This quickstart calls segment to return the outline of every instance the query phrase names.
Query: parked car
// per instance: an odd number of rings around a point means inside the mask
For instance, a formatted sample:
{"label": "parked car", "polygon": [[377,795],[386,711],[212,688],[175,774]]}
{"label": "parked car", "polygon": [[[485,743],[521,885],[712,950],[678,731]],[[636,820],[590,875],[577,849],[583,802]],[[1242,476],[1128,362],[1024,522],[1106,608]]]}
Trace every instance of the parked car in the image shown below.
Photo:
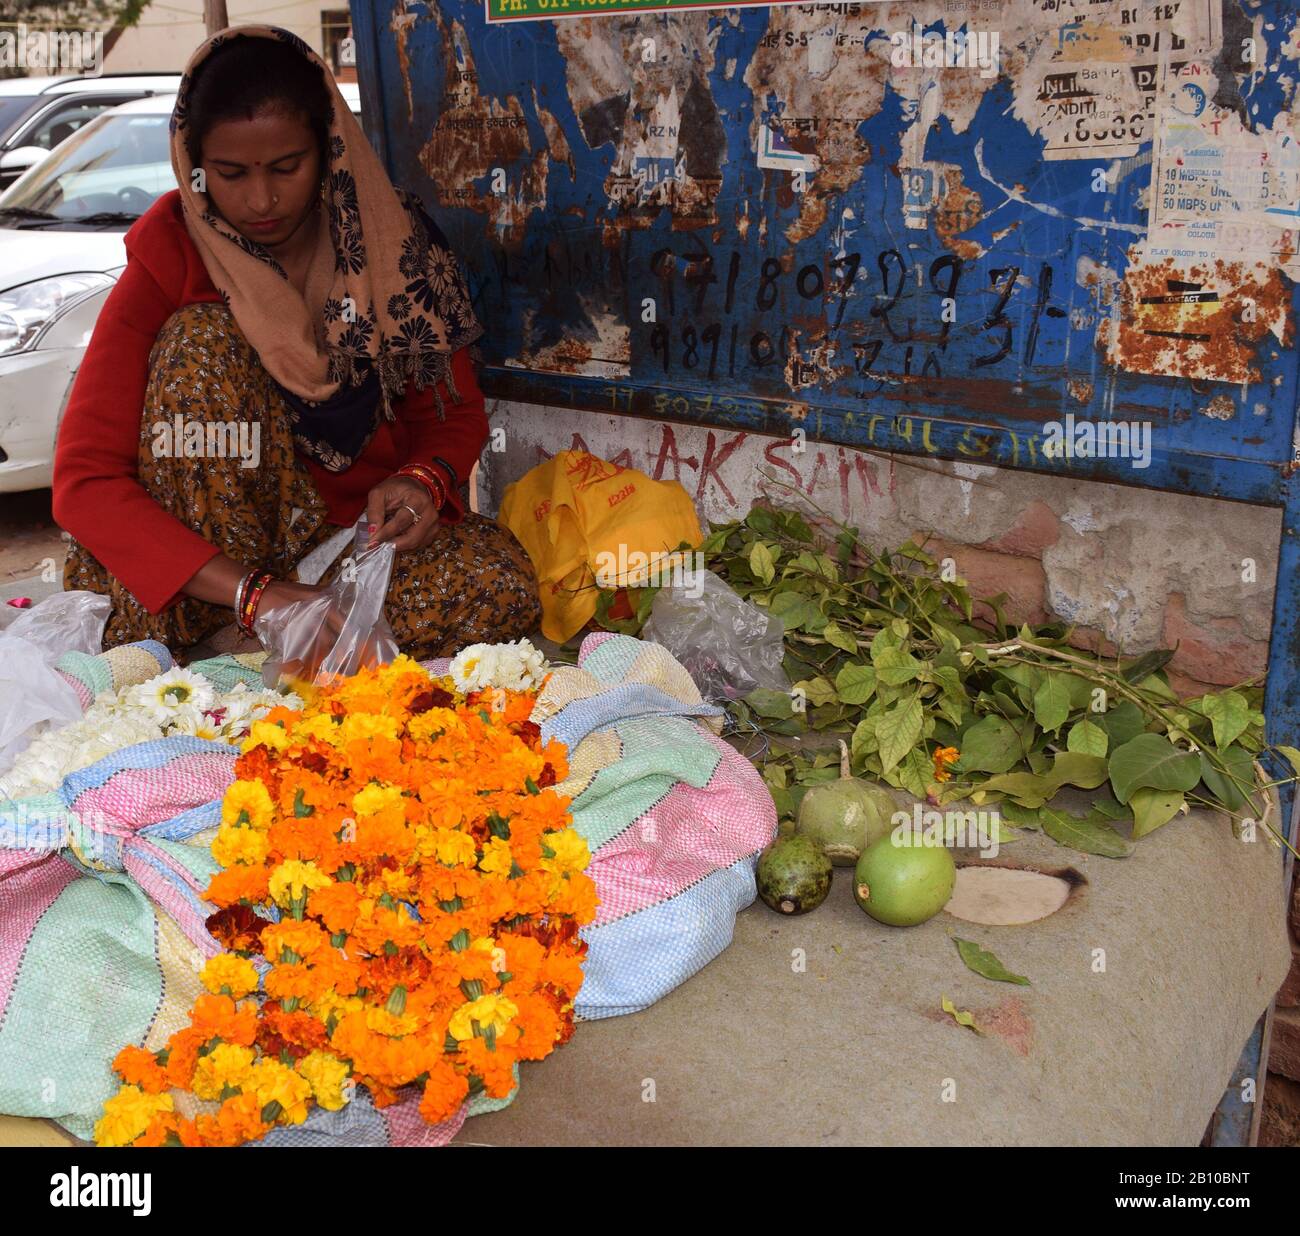
{"label": "parked car", "polygon": [[106,110],[134,100],[160,94],[174,95],[182,79],[176,74],[143,74],[22,77],[0,80],[0,191],[8,188],[24,172],[47,157],[52,150],[84,124]]}
{"label": "parked car", "polygon": [[[100,309],[125,265],[124,233],[161,195],[176,186],[170,160],[169,121],[175,96],[158,95],[116,107],[90,120],[0,196],[0,493],[43,488],[51,484],[54,441],[61,416]],[[360,115],[359,89],[353,84],[339,85],[354,114]]]}

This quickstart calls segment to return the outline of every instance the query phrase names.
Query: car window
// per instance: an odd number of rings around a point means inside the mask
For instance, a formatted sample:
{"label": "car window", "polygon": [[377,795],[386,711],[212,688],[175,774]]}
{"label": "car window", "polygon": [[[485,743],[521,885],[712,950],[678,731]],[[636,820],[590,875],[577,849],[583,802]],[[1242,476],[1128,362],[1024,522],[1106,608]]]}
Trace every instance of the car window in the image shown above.
{"label": "car window", "polygon": [[40,117],[33,127],[22,135],[21,146],[39,146],[49,151],[77,131],[80,127],[108,108],[124,101],[123,99],[110,100],[75,100],[57,107]]}
{"label": "car window", "polygon": [[37,96],[16,96],[6,95],[0,97],[0,143],[2,143],[9,132],[30,109],[36,100]]}
{"label": "car window", "polygon": [[176,186],[169,151],[169,114],[108,113],[91,122],[11,188],[3,197],[3,207],[39,211],[69,222],[104,212],[144,213],[158,197]]}

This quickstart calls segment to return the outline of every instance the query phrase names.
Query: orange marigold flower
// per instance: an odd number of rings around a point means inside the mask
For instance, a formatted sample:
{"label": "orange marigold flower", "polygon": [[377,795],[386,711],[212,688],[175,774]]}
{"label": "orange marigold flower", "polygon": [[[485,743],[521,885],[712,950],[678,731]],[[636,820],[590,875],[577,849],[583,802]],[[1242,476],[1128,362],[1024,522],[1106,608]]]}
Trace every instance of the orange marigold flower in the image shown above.
{"label": "orange marigold flower", "polygon": [[468,1095],[468,1080],[448,1063],[438,1063],[431,1068],[425,1084],[419,1108],[422,1117],[430,1124],[438,1124],[452,1117],[459,1109]]}
{"label": "orange marigold flower", "polygon": [[[237,865],[230,868],[218,871],[212,877],[204,894],[206,900],[219,907],[234,907],[239,902],[258,903],[266,900],[268,872],[264,865]],[[231,948],[241,947],[233,944],[227,944]]]}
{"label": "orange marigold flower", "polygon": [[943,782],[950,779],[951,773],[947,771],[948,766],[957,762],[960,757],[959,749],[952,747],[938,747],[933,753],[934,774],[936,781]]}
{"label": "orange marigold flower", "polygon": [[243,1046],[252,1045],[256,1032],[257,1010],[250,1001],[239,1006],[228,996],[223,995],[203,994],[196,998],[190,1014],[191,1026],[203,1035],[203,1042],[214,1037]]}
{"label": "orange marigold flower", "polygon": [[144,1048],[129,1044],[121,1050],[112,1062],[112,1069],[122,1077],[124,1083],[135,1085],[147,1093],[158,1094],[170,1087],[164,1068],[159,1063],[154,1053]]}

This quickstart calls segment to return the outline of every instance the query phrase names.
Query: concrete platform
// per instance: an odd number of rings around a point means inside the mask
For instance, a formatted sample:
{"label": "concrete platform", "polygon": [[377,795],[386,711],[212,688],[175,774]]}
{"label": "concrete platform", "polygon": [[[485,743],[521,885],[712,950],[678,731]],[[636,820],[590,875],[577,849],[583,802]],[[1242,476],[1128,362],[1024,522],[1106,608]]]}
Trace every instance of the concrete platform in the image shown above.
{"label": "concrete platform", "polygon": [[[1289,962],[1280,853],[1266,842],[1237,843],[1223,818],[1197,812],[1144,839],[1130,859],[1113,860],[1078,854],[1035,834],[1004,848],[997,861],[1076,869],[1087,881],[1061,910],[1047,919],[1017,927],[979,927],[942,914],[916,929],[894,929],[871,921],[852,900],[851,868],[838,868],[829,901],[807,916],[787,920],[758,902],[739,916],[733,945],[696,976],[641,1014],[580,1024],[571,1042],[544,1062],[523,1066],[520,1095],[509,1108],[468,1121],[457,1142],[491,1145],[1197,1145],[1255,1023],[1287,973]],[[1027,987],[991,982],[965,969],[951,936],[975,940],[1033,983]],[[959,1026],[940,1010],[943,995],[974,1014],[984,1036]],[[796,949],[806,953],[806,970],[795,972]],[[1095,970],[1097,949],[1105,949],[1104,972]]]}

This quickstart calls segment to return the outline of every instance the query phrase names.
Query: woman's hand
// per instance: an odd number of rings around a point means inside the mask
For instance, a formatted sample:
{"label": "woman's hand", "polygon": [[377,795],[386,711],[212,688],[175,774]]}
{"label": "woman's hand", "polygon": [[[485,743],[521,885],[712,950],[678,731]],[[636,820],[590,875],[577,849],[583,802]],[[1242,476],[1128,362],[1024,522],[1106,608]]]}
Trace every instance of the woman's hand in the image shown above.
{"label": "woman's hand", "polygon": [[[286,658],[281,668],[282,676],[292,679],[314,679],[322,663],[334,648],[343,625],[343,618],[333,605],[321,604],[311,616],[311,621],[319,623],[310,633],[311,641],[309,646],[296,648],[294,657]],[[255,630],[265,619],[273,623],[276,611],[300,602],[323,598],[327,592],[324,586],[277,580],[267,585],[259,603],[254,624]],[[266,638],[261,640],[266,647]]]}
{"label": "woman's hand", "polygon": [[396,551],[425,547],[433,538],[437,524],[437,512],[427,489],[419,482],[406,476],[394,476],[386,479],[369,492],[366,511],[371,533],[368,549],[391,540]]}

